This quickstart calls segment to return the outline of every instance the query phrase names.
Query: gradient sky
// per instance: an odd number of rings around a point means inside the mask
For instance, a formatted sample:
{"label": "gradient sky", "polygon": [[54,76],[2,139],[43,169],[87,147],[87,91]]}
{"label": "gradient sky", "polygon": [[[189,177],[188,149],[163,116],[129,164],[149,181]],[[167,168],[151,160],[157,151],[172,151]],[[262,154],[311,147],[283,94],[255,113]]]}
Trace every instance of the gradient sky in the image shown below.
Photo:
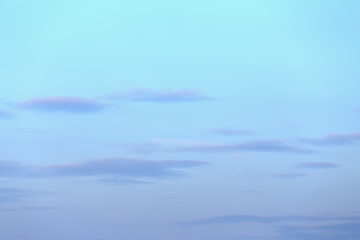
{"label": "gradient sky", "polygon": [[360,0],[231,0],[213,1],[197,0],[167,1],[163,0],[101,1],[67,0],[59,1],[37,0],[16,0],[0,2],[0,67],[0,238],[8,240],[314,240],[360,240],[360,160],[360,80],[360,41],[359,22]]}

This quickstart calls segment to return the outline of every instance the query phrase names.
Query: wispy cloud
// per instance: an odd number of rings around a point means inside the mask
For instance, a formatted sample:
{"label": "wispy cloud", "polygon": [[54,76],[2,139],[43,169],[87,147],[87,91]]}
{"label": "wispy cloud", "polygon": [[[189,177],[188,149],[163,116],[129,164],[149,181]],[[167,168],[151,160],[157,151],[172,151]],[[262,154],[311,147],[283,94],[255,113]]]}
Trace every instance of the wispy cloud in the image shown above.
{"label": "wispy cloud", "polygon": [[255,141],[243,143],[234,144],[230,143],[226,144],[216,144],[198,145],[183,147],[179,147],[178,150],[183,151],[201,151],[205,152],[226,151],[236,151],[240,152],[244,151],[261,152],[287,152],[301,154],[310,154],[315,152],[309,149],[303,148],[288,144],[286,141],[276,140],[266,140],[264,141]]}
{"label": "wispy cloud", "polygon": [[185,89],[187,88],[176,90],[169,89],[157,91],[150,88],[143,88],[141,89],[135,89],[122,92],[113,93],[105,96],[109,99],[114,100],[140,101],[151,102],[182,102],[197,101],[209,99],[210,98],[199,93],[199,91],[192,89]]}
{"label": "wispy cloud", "polygon": [[24,109],[39,111],[48,112],[58,112],[79,113],[84,113],[95,112],[103,109],[107,106],[94,100],[77,97],[50,97],[48,98],[40,98],[32,99],[19,103],[18,106]]}
{"label": "wispy cloud", "polygon": [[301,163],[297,165],[301,168],[316,169],[321,169],[336,168],[340,167],[340,165],[335,163],[325,162],[310,162],[306,163]]}
{"label": "wispy cloud", "polygon": [[360,142],[360,133],[349,133],[347,134],[330,134],[322,138],[303,138],[297,139],[301,142],[309,144],[318,145],[345,145],[352,144],[358,142]]}
{"label": "wispy cloud", "polygon": [[252,131],[240,129],[233,129],[221,128],[217,128],[212,130],[213,133],[225,135],[251,135],[255,133]]}

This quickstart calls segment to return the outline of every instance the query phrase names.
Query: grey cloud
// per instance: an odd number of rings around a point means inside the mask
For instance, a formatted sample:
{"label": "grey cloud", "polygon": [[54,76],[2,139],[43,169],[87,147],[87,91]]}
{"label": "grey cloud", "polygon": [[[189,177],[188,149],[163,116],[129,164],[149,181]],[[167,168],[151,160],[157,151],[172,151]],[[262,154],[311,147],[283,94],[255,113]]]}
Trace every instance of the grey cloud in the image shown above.
{"label": "grey cloud", "polygon": [[182,102],[197,101],[209,99],[210,98],[200,94],[197,90],[191,89],[184,89],[174,90],[168,89],[160,91],[157,91],[150,88],[145,88],[141,89],[135,89],[131,90],[107,95],[106,97],[112,100],[122,100],[133,101],[156,102]]}
{"label": "grey cloud", "polygon": [[301,142],[309,144],[322,146],[333,145],[345,145],[352,144],[358,142],[360,142],[360,133],[350,133],[346,134],[330,134],[322,138],[299,138],[298,140]]}
{"label": "grey cloud", "polygon": [[103,109],[107,106],[94,100],[76,97],[50,97],[48,98],[40,98],[32,99],[19,103],[18,106],[24,109],[39,111],[48,112],[58,112],[79,113],[84,113],[95,112]]}
{"label": "grey cloud", "polygon": [[244,143],[236,144],[216,144],[198,145],[183,147],[179,147],[178,150],[183,151],[202,151],[206,152],[221,151],[241,151],[264,152],[287,152],[301,154],[310,154],[315,152],[309,149],[302,148],[288,144],[284,141],[276,140],[268,140],[266,141],[256,141]]}
{"label": "grey cloud", "polygon": [[338,164],[327,162],[309,162],[307,163],[300,163],[298,166],[301,168],[317,169],[321,169],[336,168],[340,167],[340,165]]}
{"label": "grey cloud", "polygon": [[212,132],[217,134],[228,135],[230,136],[235,135],[250,135],[255,134],[253,133],[255,132],[246,130],[238,129],[233,129],[219,128],[215,128],[217,129],[213,129]]}

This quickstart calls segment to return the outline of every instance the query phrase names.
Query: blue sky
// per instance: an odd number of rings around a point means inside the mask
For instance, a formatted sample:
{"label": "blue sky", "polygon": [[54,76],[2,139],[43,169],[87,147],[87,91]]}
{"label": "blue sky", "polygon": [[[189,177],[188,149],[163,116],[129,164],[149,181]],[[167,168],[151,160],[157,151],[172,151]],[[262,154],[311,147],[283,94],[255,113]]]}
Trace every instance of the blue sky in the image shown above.
{"label": "blue sky", "polygon": [[115,240],[119,239],[200,240],[356,240],[360,238],[359,177],[360,136],[359,67],[360,36],[358,30],[360,2],[354,0],[338,1],[333,0],[301,1],[269,0],[179,1],[142,0],[128,1],[71,1],[17,0],[0,2],[0,26],[2,34],[0,41],[0,133],[0,237],[9,240]]}

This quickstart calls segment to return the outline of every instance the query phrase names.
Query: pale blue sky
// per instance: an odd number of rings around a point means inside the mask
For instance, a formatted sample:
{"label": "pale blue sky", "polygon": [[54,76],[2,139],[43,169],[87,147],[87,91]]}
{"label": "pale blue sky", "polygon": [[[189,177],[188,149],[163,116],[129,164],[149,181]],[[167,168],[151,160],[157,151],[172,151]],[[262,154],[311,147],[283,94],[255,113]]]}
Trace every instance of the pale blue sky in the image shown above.
{"label": "pale blue sky", "polygon": [[137,1],[70,1],[18,0],[0,2],[0,27],[2,34],[0,41],[0,134],[0,238],[10,240],[115,240],[119,239],[196,240],[356,240],[360,238],[359,175],[360,114],[359,91],[360,35],[358,30],[360,2],[353,0],[282,1],[278,0],[172,1],[141,0]]}

